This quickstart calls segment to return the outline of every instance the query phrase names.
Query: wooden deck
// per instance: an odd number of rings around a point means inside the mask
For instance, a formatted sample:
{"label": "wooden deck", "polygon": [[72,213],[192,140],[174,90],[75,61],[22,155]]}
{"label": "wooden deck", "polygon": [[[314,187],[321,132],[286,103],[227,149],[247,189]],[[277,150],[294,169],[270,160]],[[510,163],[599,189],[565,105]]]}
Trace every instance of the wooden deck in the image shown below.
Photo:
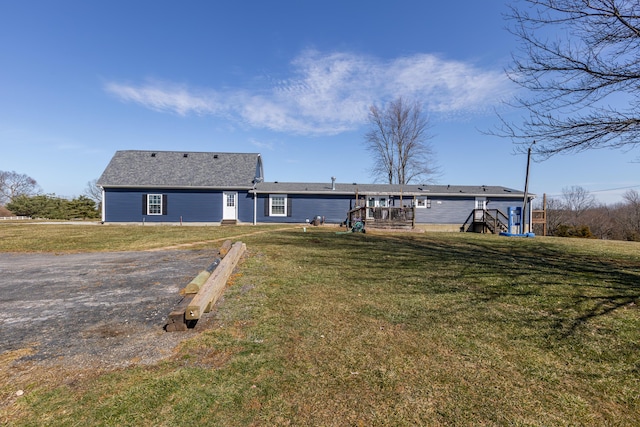
{"label": "wooden deck", "polygon": [[348,214],[348,222],[347,226],[351,227],[358,221],[364,222],[366,228],[407,229],[412,229],[415,225],[415,208],[411,207],[365,207],[359,206],[350,210]]}

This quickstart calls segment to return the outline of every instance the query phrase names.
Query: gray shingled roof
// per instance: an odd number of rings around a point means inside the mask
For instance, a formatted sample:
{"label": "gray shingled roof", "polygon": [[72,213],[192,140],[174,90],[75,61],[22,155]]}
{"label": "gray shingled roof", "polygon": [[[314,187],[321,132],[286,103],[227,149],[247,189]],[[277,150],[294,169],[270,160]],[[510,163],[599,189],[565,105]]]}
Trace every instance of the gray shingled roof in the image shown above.
{"label": "gray shingled roof", "polygon": [[369,184],[353,184],[335,183],[335,190],[332,190],[332,183],[294,183],[264,182],[256,186],[257,193],[318,194],[327,193],[351,195],[355,193],[373,195],[384,195],[431,196],[464,195],[501,197],[510,196],[522,197],[524,192],[500,186],[475,186],[453,185],[407,185]]}
{"label": "gray shingled roof", "polygon": [[[255,178],[263,178],[262,161],[259,154],[253,153],[192,152],[184,151],[149,151],[128,150],[116,152],[97,183],[103,187],[131,187],[194,188],[226,188],[249,189],[253,188]],[[330,183],[296,183],[262,182],[256,185],[256,193],[311,194],[335,194],[352,195],[356,193],[370,195],[442,196],[457,195],[502,197],[509,196],[522,197],[522,191],[499,186],[422,185],[355,184],[335,183],[335,191]]]}
{"label": "gray shingled roof", "polygon": [[96,184],[104,187],[149,187],[180,188],[188,187],[199,188],[252,188],[254,179],[262,176],[262,162],[259,154],[251,153],[227,153],[176,151],[148,151],[128,150],[126,151],[117,151]]}

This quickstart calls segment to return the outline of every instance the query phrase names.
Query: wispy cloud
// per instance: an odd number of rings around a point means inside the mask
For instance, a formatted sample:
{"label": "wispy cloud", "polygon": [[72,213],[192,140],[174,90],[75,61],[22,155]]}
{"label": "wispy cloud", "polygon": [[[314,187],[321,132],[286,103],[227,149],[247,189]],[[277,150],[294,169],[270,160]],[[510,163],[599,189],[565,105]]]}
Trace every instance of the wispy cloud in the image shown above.
{"label": "wispy cloud", "polygon": [[274,144],[270,142],[267,142],[259,141],[255,139],[251,138],[250,143],[254,146],[260,149],[266,149],[272,151],[274,150]]}
{"label": "wispy cloud", "polygon": [[422,101],[428,114],[457,115],[475,114],[497,104],[509,94],[511,87],[501,70],[485,70],[467,62],[447,60],[435,55],[421,54],[384,61],[374,57],[343,52],[325,53],[309,50],[303,52],[291,62],[291,77],[270,82],[270,86],[253,93],[243,89],[221,91],[212,89],[205,90],[159,81],[150,81],[137,85],[114,82],[105,85],[105,90],[124,102],[134,102],[153,110],[181,115],[206,115],[219,116],[254,127],[301,134],[334,134],[356,129],[367,121],[368,107],[373,104],[380,105],[399,96]]}
{"label": "wispy cloud", "polygon": [[183,116],[190,114],[202,115],[211,114],[219,114],[225,105],[218,105],[216,101],[217,97],[213,90],[205,94],[196,94],[196,89],[191,89],[184,85],[178,85],[157,80],[155,81],[150,81],[138,86],[128,84],[112,82],[105,85],[105,90],[114,95],[123,101],[130,102],[134,102],[156,111],[167,112],[171,112]]}

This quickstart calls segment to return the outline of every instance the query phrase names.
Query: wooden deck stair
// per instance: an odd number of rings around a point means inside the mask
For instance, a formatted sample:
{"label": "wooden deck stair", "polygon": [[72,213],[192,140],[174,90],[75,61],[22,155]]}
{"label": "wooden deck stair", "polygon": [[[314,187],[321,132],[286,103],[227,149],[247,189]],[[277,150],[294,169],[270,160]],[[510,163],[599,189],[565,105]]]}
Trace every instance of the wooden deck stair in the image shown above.
{"label": "wooden deck stair", "polygon": [[489,232],[493,234],[497,234],[508,231],[508,217],[498,209],[474,209],[467,218],[461,228],[461,232],[468,232],[485,233]]}

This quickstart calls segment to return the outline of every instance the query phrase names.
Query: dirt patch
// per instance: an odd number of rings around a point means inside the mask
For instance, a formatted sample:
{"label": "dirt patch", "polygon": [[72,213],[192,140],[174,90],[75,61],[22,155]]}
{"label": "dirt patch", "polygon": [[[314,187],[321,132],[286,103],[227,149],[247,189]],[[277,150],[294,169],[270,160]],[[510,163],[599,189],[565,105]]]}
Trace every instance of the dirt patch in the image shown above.
{"label": "dirt patch", "polygon": [[163,330],[169,312],[182,298],[177,292],[183,287],[212,261],[216,254],[214,250],[163,250],[165,251],[70,254],[0,254],[0,365],[5,379],[36,365],[61,368],[88,369],[108,369],[156,362],[171,355],[181,341],[192,336],[196,331],[168,333]]}

